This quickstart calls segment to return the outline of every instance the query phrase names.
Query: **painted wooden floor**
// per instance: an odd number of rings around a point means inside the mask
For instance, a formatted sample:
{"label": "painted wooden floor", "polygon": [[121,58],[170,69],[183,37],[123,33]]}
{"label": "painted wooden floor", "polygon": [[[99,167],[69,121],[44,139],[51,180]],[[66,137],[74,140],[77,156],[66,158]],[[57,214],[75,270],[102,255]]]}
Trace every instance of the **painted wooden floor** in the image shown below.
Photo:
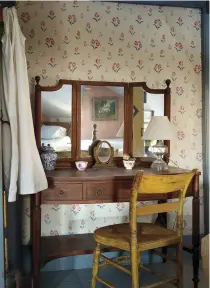
{"label": "painted wooden floor", "polygon": [[[81,270],[46,272],[42,272],[42,288],[91,288],[91,269],[81,269]],[[109,268],[107,269],[101,270],[101,276],[105,279],[112,283],[118,288],[131,288],[131,280],[129,276],[125,273],[114,268]],[[191,255],[184,253],[184,288],[193,288],[192,280],[192,268]],[[174,275],[176,270],[175,265],[170,263],[155,263],[147,266],[164,275]],[[158,278],[144,271],[140,271],[141,285],[146,285],[151,284],[158,280]],[[202,267],[200,269],[200,281],[199,288],[209,288],[209,285],[203,274]],[[166,288],[175,287],[169,284],[160,286],[161,287]],[[99,283],[98,282],[97,288],[104,288],[107,287]]]}

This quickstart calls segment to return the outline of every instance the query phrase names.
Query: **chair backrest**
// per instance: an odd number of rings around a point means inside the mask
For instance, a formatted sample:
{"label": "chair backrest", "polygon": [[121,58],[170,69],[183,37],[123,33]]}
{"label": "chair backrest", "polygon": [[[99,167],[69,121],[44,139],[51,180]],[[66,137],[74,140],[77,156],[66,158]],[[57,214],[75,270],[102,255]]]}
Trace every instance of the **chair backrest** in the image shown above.
{"label": "chair backrest", "polygon": [[[137,172],[133,182],[131,193],[130,204],[130,225],[131,233],[135,233],[137,225],[137,216],[168,212],[173,211],[177,211],[177,231],[180,235],[182,233],[183,215],[183,206],[186,193],[190,183],[197,170],[195,169],[191,171],[182,174],[168,175],[161,175],[145,174],[141,171]],[[167,203],[159,204],[148,205],[137,207],[137,201],[139,193],[146,194],[162,194],[165,199],[169,198],[169,194],[174,194],[178,200]]]}

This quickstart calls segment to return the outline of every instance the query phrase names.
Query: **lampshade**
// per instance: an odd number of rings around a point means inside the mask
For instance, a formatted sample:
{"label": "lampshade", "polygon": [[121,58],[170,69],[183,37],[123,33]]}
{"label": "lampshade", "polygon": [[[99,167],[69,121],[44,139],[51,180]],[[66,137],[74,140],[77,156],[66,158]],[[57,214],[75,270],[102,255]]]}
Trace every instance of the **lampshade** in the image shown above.
{"label": "lampshade", "polygon": [[120,128],[117,133],[116,136],[116,137],[121,138],[125,137],[124,136],[124,121],[121,126],[120,127]]}
{"label": "lampshade", "polygon": [[169,120],[167,116],[153,116],[146,129],[142,138],[142,139],[147,140],[171,140],[174,136],[173,126],[172,125]]}

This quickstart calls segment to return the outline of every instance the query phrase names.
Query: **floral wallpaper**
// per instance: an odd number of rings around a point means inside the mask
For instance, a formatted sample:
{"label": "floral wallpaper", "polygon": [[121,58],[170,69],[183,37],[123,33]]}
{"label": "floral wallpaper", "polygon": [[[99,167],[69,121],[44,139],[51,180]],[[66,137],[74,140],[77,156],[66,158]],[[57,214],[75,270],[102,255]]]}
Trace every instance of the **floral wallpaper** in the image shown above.
{"label": "floral wallpaper", "polygon": [[[26,51],[29,79],[31,86],[32,104],[34,89],[34,76],[41,75],[41,85],[54,85],[60,78],[105,81],[146,81],[149,87],[156,88],[165,88],[164,79],[171,79],[172,98],[171,107],[171,119],[176,131],[176,138],[171,143],[171,158],[179,167],[202,169],[202,146],[201,127],[202,113],[201,90],[201,20],[200,11],[196,9],[191,9],[98,2],[42,2],[19,2],[18,7],[19,22],[26,39]],[[104,225],[128,221],[128,203],[115,203],[117,204],[83,205],[42,205],[42,235],[49,235],[93,232],[95,228]],[[29,202],[26,197],[23,221],[23,241],[26,245],[30,239],[30,211]],[[192,218],[191,199],[187,198],[185,204],[184,215],[185,234],[190,234],[192,229]],[[172,228],[174,224],[175,215],[169,214],[169,224]],[[152,221],[150,217],[145,221]],[[201,198],[201,207],[203,202]]]}

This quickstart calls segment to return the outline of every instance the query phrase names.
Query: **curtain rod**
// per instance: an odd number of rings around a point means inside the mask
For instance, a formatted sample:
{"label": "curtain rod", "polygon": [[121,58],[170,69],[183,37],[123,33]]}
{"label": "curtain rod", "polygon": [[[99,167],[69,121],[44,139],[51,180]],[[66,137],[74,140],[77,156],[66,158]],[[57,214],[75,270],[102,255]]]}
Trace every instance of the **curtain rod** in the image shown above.
{"label": "curtain rod", "polygon": [[191,8],[195,8],[199,9],[205,8],[209,6],[209,1],[154,1],[147,1],[149,0],[141,1],[142,0],[130,1],[118,1],[108,0],[105,2],[113,3],[126,4],[145,5],[165,6],[176,7]]}
{"label": "curtain rod", "polygon": [[16,6],[16,1],[0,1],[0,9],[3,8],[7,7],[10,8]]}
{"label": "curtain rod", "polygon": [[2,14],[3,8],[7,7],[8,8],[15,7],[16,5],[16,1],[0,1],[0,24],[2,25],[3,20],[3,16]]}

